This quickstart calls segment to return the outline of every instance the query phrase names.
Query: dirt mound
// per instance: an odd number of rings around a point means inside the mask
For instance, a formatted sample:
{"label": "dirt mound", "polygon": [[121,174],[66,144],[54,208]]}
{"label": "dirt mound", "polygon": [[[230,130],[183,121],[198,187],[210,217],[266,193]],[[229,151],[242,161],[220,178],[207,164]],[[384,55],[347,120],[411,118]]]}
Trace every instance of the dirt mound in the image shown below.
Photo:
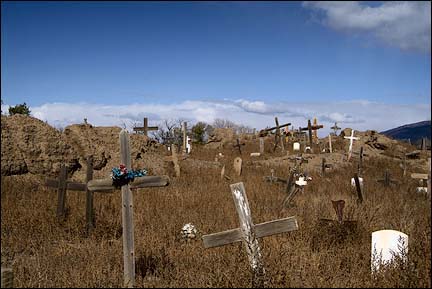
{"label": "dirt mound", "polygon": [[[1,175],[16,175],[29,173],[34,174],[42,174],[52,176],[58,174],[61,164],[66,164],[69,168],[69,175],[73,180],[84,181],[86,172],[86,161],[89,156],[94,156],[94,178],[109,177],[112,167],[118,167],[120,163],[119,140],[119,134],[121,130],[119,127],[95,127],[90,124],[77,124],[68,126],[61,132],[42,121],[30,116],[19,115],[1,116]],[[131,134],[131,149],[132,165],[134,169],[148,169],[149,175],[164,174],[164,164],[162,156],[157,152],[158,144],[153,140],[143,135]]]}
{"label": "dirt mound", "polygon": [[[93,156],[94,160],[95,178],[109,177],[112,168],[120,165],[120,160],[119,134],[122,128],[116,127],[95,127],[90,124],[75,124],[65,127],[64,134],[73,147],[77,150],[80,157],[80,162],[83,168],[85,168],[87,157]],[[163,157],[159,156],[158,149],[159,145],[153,140],[142,134],[130,134],[130,141],[132,165],[133,169],[147,169],[150,175],[159,175],[164,173],[164,164]],[[83,169],[74,174],[74,179],[81,181],[85,180],[85,169]]]}
{"label": "dirt mound", "polygon": [[212,133],[209,137],[209,139],[205,147],[209,149],[217,149],[222,148],[228,144],[233,143],[233,142],[236,138],[236,134],[234,130],[235,129],[227,128],[215,128]]}
{"label": "dirt mound", "polygon": [[79,168],[78,158],[79,159],[77,151],[70,145],[59,131],[40,120],[29,116],[21,115],[5,116],[1,115],[1,175],[12,175],[29,173],[36,174],[50,174],[59,170],[60,164],[64,163],[75,170]]}

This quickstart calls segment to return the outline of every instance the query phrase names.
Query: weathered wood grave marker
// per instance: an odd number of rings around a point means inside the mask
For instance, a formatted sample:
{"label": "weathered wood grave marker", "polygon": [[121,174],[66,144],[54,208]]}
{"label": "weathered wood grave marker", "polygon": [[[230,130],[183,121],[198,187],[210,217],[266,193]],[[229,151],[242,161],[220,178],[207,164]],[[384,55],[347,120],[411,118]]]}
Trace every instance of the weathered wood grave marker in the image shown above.
{"label": "weathered wood grave marker", "polygon": [[233,163],[235,173],[239,176],[241,175],[242,169],[242,159],[240,157],[236,157],[234,160],[234,165]]}
{"label": "weathered wood grave marker", "polygon": [[281,132],[281,128],[291,125],[291,123],[287,123],[282,125],[279,125],[278,119],[276,116],[275,119],[276,126],[274,127],[269,128],[261,130],[260,133],[261,136],[265,135],[265,134],[274,130],[275,130],[275,143],[273,151],[275,151],[277,147],[279,142],[280,142],[282,150],[283,152],[284,150],[284,141]]}
{"label": "weathered wood grave marker", "polygon": [[258,242],[258,238],[269,236],[276,234],[288,232],[299,229],[295,216],[262,223],[257,225],[253,224],[250,210],[243,182],[239,183],[231,184],[230,187],[240,222],[240,228],[230,230],[206,235],[202,237],[205,248],[209,248],[226,245],[231,243],[243,241],[247,252],[249,262],[253,276],[252,287],[257,288],[264,287],[264,277],[265,271],[262,259],[261,250]]}
{"label": "weathered wood grave marker", "polygon": [[[306,177],[302,174],[297,173],[297,169],[295,167],[290,173],[289,177],[287,181],[286,191],[287,195],[283,201],[282,206],[284,207],[288,207],[290,203],[299,192],[303,193],[304,192],[304,188],[307,184]],[[296,176],[300,177],[298,178],[300,179],[296,180]]]}
{"label": "weathered wood grave marker", "polygon": [[406,261],[408,250],[408,236],[401,232],[393,230],[380,230],[372,233],[371,260],[371,270],[373,274],[378,271],[382,265],[390,264],[394,260],[395,256],[398,256],[404,258],[401,260]]}
{"label": "weathered wood grave marker", "polygon": [[350,160],[352,155],[353,142],[354,140],[358,140],[361,138],[357,137],[354,137],[354,131],[356,130],[352,130],[351,132],[351,136],[349,137],[344,136],[345,139],[349,139],[350,141],[349,149],[348,154],[348,161]]}
{"label": "weathered wood grave marker", "polygon": [[185,160],[187,157],[188,156],[184,154],[179,157],[177,151],[178,151],[177,146],[178,145],[172,144],[171,145],[171,150],[170,148],[171,154],[171,156],[166,156],[163,161],[172,162],[174,167],[176,177],[180,177],[181,171],[181,170],[179,162],[181,160]]}
{"label": "weathered wood grave marker", "polygon": [[315,116],[314,118],[313,127],[316,128],[317,128],[312,131],[312,135],[313,141],[314,143],[318,143],[318,138],[317,131],[319,128],[323,128],[323,126],[318,124],[317,122],[317,118]]}
{"label": "weathered wood grave marker", "polygon": [[148,124],[148,119],[149,118],[145,117],[143,123],[143,127],[134,127],[133,129],[135,132],[142,131],[145,136],[148,136],[148,131],[153,131],[158,130],[158,128],[157,126],[149,127]]}
{"label": "weathered wood grave marker", "polygon": [[334,126],[330,128],[334,130],[334,133],[336,137],[337,135],[337,131],[340,130],[341,130],[341,128],[337,126],[337,122],[335,122]]}
{"label": "weathered wood grave marker", "polygon": [[387,168],[384,173],[384,177],[383,179],[379,179],[376,181],[381,183],[386,187],[388,187],[393,184],[398,184],[398,182],[394,180],[392,180],[389,172]]}
{"label": "weathered wood grave marker", "polygon": [[[60,168],[59,179],[53,179],[47,178],[45,181],[45,187],[55,188],[58,190],[58,194],[57,217],[61,218],[65,216],[65,211],[67,194],[67,190],[78,191],[86,191],[87,187],[85,183],[74,182],[67,179],[67,168],[63,163]],[[92,158],[87,159],[87,178],[91,178],[93,170],[92,163]],[[89,205],[89,199],[87,199],[87,208]],[[89,222],[89,219],[86,220]]]}
{"label": "weathered wood grave marker", "polygon": [[324,158],[322,158],[321,169],[321,175],[324,176],[325,176],[325,173],[326,169],[332,169],[333,167],[333,165],[331,164],[326,163],[326,159]]}
{"label": "weathered wood grave marker", "polygon": [[264,137],[260,137],[259,140],[260,150],[260,154],[263,154],[264,152]]}
{"label": "weathered wood grave marker", "polygon": [[242,144],[244,147],[245,143],[244,142],[242,143],[241,144],[238,138],[236,140],[236,145],[233,145],[233,148],[236,148],[237,147],[239,151],[240,155],[242,154],[241,149]]}
{"label": "weathered wood grave marker", "polygon": [[309,145],[312,150],[313,145],[312,132],[313,131],[314,131],[324,127],[323,125],[316,125],[312,126],[311,123],[310,118],[308,121],[308,126],[304,128],[300,128],[300,131],[308,131],[309,135]]}
{"label": "weathered wood grave marker", "polygon": [[[161,187],[169,184],[169,178],[166,176],[145,176],[135,178],[133,182],[121,186],[122,198],[122,216],[123,238],[123,249],[124,271],[124,287],[134,287],[135,277],[135,259],[134,240],[133,217],[133,197],[131,189],[135,188],[152,187]],[[119,133],[121,162],[126,168],[130,172],[132,166],[131,162],[130,145],[130,138],[128,132],[124,129]],[[105,179],[93,180],[87,183],[87,186],[90,191],[110,191],[114,189],[113,180],[110,178]]]}

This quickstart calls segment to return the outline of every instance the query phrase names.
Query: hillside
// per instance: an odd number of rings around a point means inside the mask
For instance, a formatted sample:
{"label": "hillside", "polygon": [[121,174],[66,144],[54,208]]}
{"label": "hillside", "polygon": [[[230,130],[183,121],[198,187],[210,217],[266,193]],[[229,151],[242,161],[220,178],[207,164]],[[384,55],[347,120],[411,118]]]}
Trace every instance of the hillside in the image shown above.
{"label": "hillside", "polygon": [[424,137],[431,139],[431,120],[427,121],[423,121],[415,123],[405,125],[395,128],[381,132],[381,133],[394,139],[401,140],[406,140],[410,139],[411,143],[415,143],[420,140]]}

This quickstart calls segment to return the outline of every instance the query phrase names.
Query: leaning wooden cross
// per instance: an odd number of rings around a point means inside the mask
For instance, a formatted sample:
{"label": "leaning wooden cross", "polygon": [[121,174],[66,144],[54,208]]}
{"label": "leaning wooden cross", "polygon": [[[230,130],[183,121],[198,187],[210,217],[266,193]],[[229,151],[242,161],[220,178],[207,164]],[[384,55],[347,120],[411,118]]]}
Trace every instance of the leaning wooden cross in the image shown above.
{"label": "leaning wooden cross", "polygon": [[[149,187],[161,187],[169,184],[169,178],[166,176],[145,176],[135,178],[133,182],[121,186],[122,196],[122,215],[123,237],[124,269],[124,287],[133,287],[135,280],[135,257],[134,244],[133,221],[133,196],[130,189]],[[129,140],[129,134],[124,128],[120,133],[120,147],[121,163],[125,165],[127,170],[131,171],[131,158]],[[106,178],[108,179],[93,180],[87,183],[87,186],[90,191],[110,191],[114,189],[112,178]]]}
{"label": "leaning wooden cross", "polygon": [[157,126],[149,127],[148,124],[148,118],[145,117],[144,119],[144,123],[143,127],[135,127],[132,129],[136,132],[140,131],[144,131],[143,132],[146,137],[148,135],[148,131],[157,130],[158,130],[158,128]]}
{"label": "leaning wooden cross", "polygon": [[236,148],[237,147],[241,156],[242,153],[241,150],[241,145],[243,145],[244,147],[245,143],[240,143],[239,139],[237,137],[236,141],[236,145],[233,145],[233,148]]}
{"label": "leaning wooden cross", "polygon": [[265,135],[273,130],[277,130],[275,132],[275,141],[274,152],[277,148],[279,141],[281,144],[282,151],[284,151],[284,147],[283,138],[281,134],[281,130],[280,129],[285,127],[291,125],[291,123],[287,123],[282,125],[279,125],[278,119],[279,118],[275,117],[275,122],[276,126],[274,127],[268,128],[260,131],[260,136],[264,136]]}
{"label": "leaning wooden cross", "polygon": [[[85,183],[74,182],[67,179],[67,168],[63,163],[60,168],[60,173],[58,179],[53,179],[47,178],[45,181],[45,186],[52,188],[56,188],[58,190],[58,194],[57,217],[59,218],[64,217],[65,213],[65,209],[67,193],[67,190],[78,191],[86,191],[87,187]],[[87,171],[92,171],[92,167],[88,166]]]}
{"label": "leaning wooden cross", "polygon": [[252,221],[250,210],[244,186],[242,182],[239,183],[231,184],[230,187],[240,221],[240,228],[230,230],[202,236],[205,249],[206,248],[221,246],[237,242],[243,241],[248,255],[249,262],[253,275],[253,287],[263,287],[263,282],[264,268],[260,249],[257,238],[259,238],[281,233],[292,231],[298,229],[297,221],[295,217],[290,217],[254,225]]}

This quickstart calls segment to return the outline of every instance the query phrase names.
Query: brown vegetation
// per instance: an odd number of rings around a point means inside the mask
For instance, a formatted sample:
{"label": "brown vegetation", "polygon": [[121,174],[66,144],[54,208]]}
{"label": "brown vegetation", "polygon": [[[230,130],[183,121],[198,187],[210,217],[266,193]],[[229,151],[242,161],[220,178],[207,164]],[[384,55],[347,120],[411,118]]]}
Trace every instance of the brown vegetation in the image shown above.
{"label": "brown vegetation", "polygon": [[[173,170],[166,170],[172,179],[169,187],[134,190],[134,212],[136,267],[136,287],[251,287],[251,276],[243,244],[239,243],[205,250],[201,240],[183,242],[179,236],[182,226],[187,223],[193,223],[201,234],[210,234],[238,227],[238,218],[228,184],[240,181],[244,182],[254,224],[291,216],[297,216],[299,230],[259,239],[266,273],[266,287],[431,287],[431,201],[424,195],[415,193],[416,181],[408,178],[410,172],[426,172],[426,158],[409,161],[407,178],[402,178],[401,159],[382,156],[371,156],[363,159],[365,187],[364,202],[359,204],[349,181],[357,170],[357,158],[326,173],[325,177],[320,176],[319,167],[309,169],[313,179],[303,193],[296,196],[289,208],[281,206],[285,196],[283,184],[265,182],[262,177],[269,175],[271,168],[275,169],[275,175],[286,178],[293,162],[283,158],[279,149],[257,159],[280,157],[278,162],[255,162],[249,155],[260,147],[257,143],[249,143],[241,149],[244,157],[242,175],[236,178],[231,165],[239,152],[228,145],[222,150],[214,150],[195,145],[191,156],[181,163],[181,177],[175,179]],[[120,189],[113,194],[95,193],[96,229],[87,236],[85,229],[85,193],[69,191],[67,197],[68,215],[62,222],[56,219],[57,192],[43,186],[44,176],[27,174],[18,176],[1,176],[1,264],[13,268],[15,287],[123,287],[123,266],[121,204]],[[409,236],[408,262],[374,275],[370,273],[371,232],[383,229],[400,230]],[[321,219],[337,219],[331,200],[345,199],[344,220],[357,221],[354,227],[339,227],[332,225],[323,225]],[[382,178],[385,168],[401,184],[386,188],[375,180]],[[230,181],[220,178],[220,170],[224,162]],[[226,155],[219,163],[214,160],[218,151]],[[158,150],[161,160],[165,153],[161,146]],[[329,154],[321,154],[329,160]]]}

